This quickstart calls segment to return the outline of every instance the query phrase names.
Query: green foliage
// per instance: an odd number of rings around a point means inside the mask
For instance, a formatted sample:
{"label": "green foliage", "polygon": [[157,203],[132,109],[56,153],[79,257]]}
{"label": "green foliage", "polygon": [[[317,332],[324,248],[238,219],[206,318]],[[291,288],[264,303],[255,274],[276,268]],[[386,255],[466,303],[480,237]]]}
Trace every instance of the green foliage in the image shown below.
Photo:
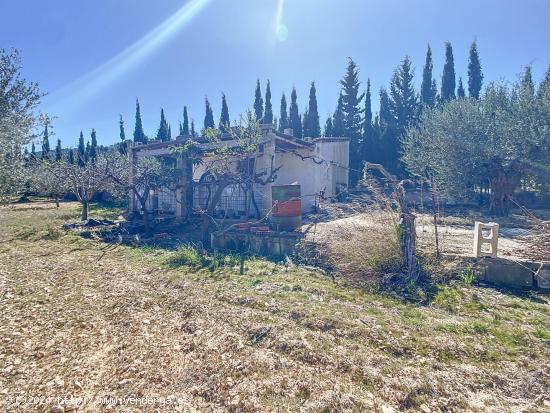
{"label": "green foliage", "polygon": [[205,112],[204,125],[204,129],[213,128],[215,128],[215,126],[212,107],[211,106],[207,97],[205,99]]}
{"label": "green foliage", "polygon": [[181,132],[182,136],[188,136],[190,135],[189,122],[187,110],[187,106],[184,106],[183,111],[183,119],[182,128]]}
{"label": "green foliage", "polygon": [[97,142],[97,138],[95,129],[92,129],[91,134],[91,141],[89,153],[89,157],[91,161],[95,163],[97,159],[97,146],[98,146]]}
{"label": "green foliage", "polygon": [[185,244],[178,248],[178,249],[173,255],[168,258],[167,262],[170,266],[174,267],[183,266],[187,266],[196,269],[203,267],[206,263],[206,259],[203,252],[198,250],[194,245],[190,244]]}
{"label": "green foliage", "polygon": [[334,136],[333,133],[333,128],[332,117],[333,116],[329,115],[326,120],[325,126],[324,127],[323,136],[327,137],[331,137]]}
{"label": "green foliage", "polygon": [[432,87],[433,85],[433,69],[432,52],[430,47],[428,44],[428,51],[427,49],[425,64],[423,70],[423,74],[420,92],[420,100],[422,104],[429,107],[434,106],[436,99],[436,89]]}
{"label": "green foliage", "polygon": [[297,102],[297,92],[294,86],[291,93],[291,103],[289,109],[289,122],[290,126],[293,130],[293,135],[299,138],[303,137],[302,136],[302,121],[300,116],[298,107]]}
{"label": "green foliage", "polygon": [[47,122],[44,127],[42,144],[42,148],[41,159],[44,160],[50,159],[50,150],[49,137],[48,126],[49,122]]}
{"label": "green foliage", "polygon": [[337,137],[344,137],[345,135],[344,119],[343,104],[343,96],[342,92],[340,92],[336,108],[333,116],[332,123],[332,136]]}
{"label": "green foliage", "polygon": [[465,97],[466,95],[461,76],[459,79],[457,90],[457,98],[459,98],[460,99]]}
{"label": "green foliage", "polygon": [[474,41],[470,48],[469,60],[468,69],[468,86],[469,96],[477,99],[480,95],[483,81],[483,75],[477,47],[477,43]]}
{"label": "green foliage", "polygon": [[268,124],[272,124],[273,122],[273,113],[271,100],[271,96],[270,81],[268,80],[266,88],[265,97],[265,106],[264,115],[262,123]]}
{"label": "green foliage", "polygon": [[61,161],[62,157],[62,153],[61,140],[57,138],[57,142],[55,150],[55,161]]}
{"label": "green foliage", "polygon": [[309,98],[309,103],[307,111],[307,114],[304,114],[304,119],[303,132],[304,136],[314,137],[318,137],[321,135],[321,131],[318,111],[316,93],[315,84],[313,81],[311,84]]}
{"label": "green foliage", "polygon": [[454,60],[452,46],[450,42],[445,42],[445,62],[443,70],[441,90],[441,99],[443,102],[451,100],[455,98],[456,79],[455,76]]}
{"label": "green foliage", "polygon": [[261,93],[261,88],[259,79],[257,79],[257,82],[255,92],[255,99],[254,104],[253,106],[255,115],[257,120],[261,122],[263,117],[263,99]]}
{"label": "green foliage", "polygon": [[418,128],[409,128],[404,139],[404,161],[409,171],[415,175],[433,180],[439,190],[451,196],[473,198],[477,188],[486,187],[490,189],[490,212],[499,215],[507,214],[513,194],[522,178],[528,176],[543,183],[549,173],[546,165],[550,164],[550,92],[543,89],[540,94],[535,95],[530,73],[527,69],[522,80],[511,88],[504,85],[490,84],[480,99],[462,99],[454,100],[440,107],[423,111]]}
{"label": "green foliage", "polygon": [[166,141],[170,140],[169,126],[165,118],[164,110],[161,108],[160,122],[159,127],[157,131],[157,139],[161,141]]}
{"label": "green foliage", "polygon": [[219,129],[222,131],[227,131],[230,126],[230,119],[229,114],[228,107],[225,94],[223,92],[222,94],[222,106],[219,124]]}
{"label": "green foliage", "polygon": [[134,141],[136,143],[143,143],[143,144],[147,143],[147,138],[144,132],[142,122],[140,110],[140,105],[138,99],[136,99],[136,104],[135,123],[135,127],[133,135]]}
{"label": "green foliage", "polygon": [[83,167],[85,164],[85,156],[86,148],[83,133],[81,130],[79,138],[79,142],[77,152],[77,162],[78,166]]}
{"label": "green foliage", "polygon": [[279,127],[278,128],[279,132],[284,132],[285,129],[290,127],[287,110],[287,106],[286,97],[284,93],[283,93],[281,98],[280,109]]}
{"label": "green foliage", "polygon": [[342,87],[342,106],[344,131],[343,136],[350,138],[350,185],[355,186],[362,174],[357,171],[361,170],[361,133],[363,120],[361,104],[364,94],[359,94],[360,85],[358,68],[355,62],[350,58],[346,69],[346,73],[340,83]]}
{"label": "green foliage", "polygon": [[460,277],[462,281],[466,286],[470,286],[474,283],[475,279],[475,275],[473,271],[470,269],[468,270],[464,270],[460,275]]}

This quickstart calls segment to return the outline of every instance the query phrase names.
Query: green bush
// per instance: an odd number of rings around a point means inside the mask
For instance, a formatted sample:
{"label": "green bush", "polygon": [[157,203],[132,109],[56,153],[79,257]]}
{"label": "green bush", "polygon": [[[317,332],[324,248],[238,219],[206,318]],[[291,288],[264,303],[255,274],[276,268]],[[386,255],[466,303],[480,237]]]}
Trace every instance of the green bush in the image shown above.
{"label": "green bush", "polygon": [[186,266],[197,269],[205,266],[207,262],[206,258],[203,253],[199,252],[195,246],[191,244],[185,244],[178,248],[178,249],[168,260],[168,264],[173,267]]}

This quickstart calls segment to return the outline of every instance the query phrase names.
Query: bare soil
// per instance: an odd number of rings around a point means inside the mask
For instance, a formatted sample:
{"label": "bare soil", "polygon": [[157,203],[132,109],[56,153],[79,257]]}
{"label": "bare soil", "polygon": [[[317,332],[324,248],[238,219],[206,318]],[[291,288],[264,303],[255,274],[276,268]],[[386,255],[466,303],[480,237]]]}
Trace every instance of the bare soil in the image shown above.
{"label": "bare soil", "polygon": [[[546,295],[519,295],[460,284],[440,287],[428,306],[404,303],[398,299],[350,287],[312,270],[257,259],[247,260],[245,274],[240,276],[238,266],[207,271],[166,265],[175,252],[161,249],[114,246],[59,230],[62,223],[78,218],[78,206],[68,203],[57,209],[53,206],[0,208],[0,409],[8,411],[43,412],[58,404],[66,411],[93,412],[115,410],[121,412],[383,412],[400,411],[447,412],[541,412],[550,410],[550,303]],[[92,210],[92,217],[114,217],[119,211]],[[116,398],[117,405],[109,404],[105,397]]]}

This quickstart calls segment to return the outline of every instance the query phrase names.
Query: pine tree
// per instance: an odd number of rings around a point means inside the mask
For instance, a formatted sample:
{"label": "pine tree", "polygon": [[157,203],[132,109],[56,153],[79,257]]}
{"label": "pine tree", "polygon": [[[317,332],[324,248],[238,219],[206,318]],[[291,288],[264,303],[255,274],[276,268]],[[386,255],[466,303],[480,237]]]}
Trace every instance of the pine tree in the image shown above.
{"label": "pine tree", "polygon": [[307,116],[304,123],[304,129],[307,124],[307,136],[314,137],[319,137],[321,134],[320,122],[319,117],[317,103],[315,83],[313,81],[311,84],[309,98],[309,103],[307,112]]}
{"label": "pine tree", "polygon": [[537,95],[539,98],[543,98],[546,93],[550,92],[550,66],[549,66],[545,74],[543,79],[539,85],[538,92],[537,90]]}
{"label": "pine tree", "polygon": [[340,92],[336,108],[333,116],[332,123],[332,137],[344,137],[345,135],[344,117],[343,102],[343,96],[342,92]]}
{"label": "pine tree", "polygon": [[211,106],[207,97],[205,99],[205,112],[204,125],[204,129],[211,128],[215,128],[215,126],[212,107]]}
{"label": "pine tree", "polygon": [[450,42],[445,42],[445,56],[446,58],[443,70],[441,89],[441,98],[442,102],[445,102],[455,98],[456,80],[455,76],[454,61],[452,46]]}
{"label": "pine tree", "polygon": [[293,136],[300,138],[302,137],[302,124],[297,103],[297,95],[295,87],[293,87],[291,95],[291,103],[289,109],[289,124],[293,131]]}
{"label": "pine tree", "polygon": [[260,83],[259,79],[257,79],[257,83],[255,91],[254,111],[257,119],[260,123],[262,122],[263,114],[263,99],[262,99]]}
{"label": "pine tree", "polygon": [[169,140],[168,131],[168,124],[165,118],[164,110],[161,107],[160,122],[159,127],[157,131],[157,135],[156,138],[160,141],[167,141]]}
{"label": "pine tree", "polygon": [[74,151],[71,147],[70,149],[69,147],[67,160],[68,164],[73,165],[75,164]]}
{"label": "pine tree", "polygon": [[183,112],[183,116],[182,133],[180,133],[184,136],[189,136],[190,132],[189,127],[188,115],[186,106],[184,106]]}
{"label": "pine tree", "polygon": [[95,129],[92,129],[91,134],[91,143],[89,151],[89,158],[93,164],[95,162],[97,158],[97,140],[96,133]]}
{"label": "pine tree", "polygon": [[465,98],[466,95],[462,80],[462,77],[459,77],[459,80],[457,90],[457,98]]}
{"label": "pine tree", "polygon": [[273,113],[271,99],[270,81],[268,80],[266,88],[265,99],[265,108],[263,122],[265,124],[272,124],[273,122]]}
{"label": "pine tree", "polygon": [[349,58],[345,76],[340,82],[342,87],[342,97],[344,120],[344,136],[350,138],[350,186],[355,186],[361,176],[360,170],[361,168],[361,144],[362,114],[361,104],[364,94],[359,94],[360,83],[359,80],[358,68],[355,62]]}
{"label": "pine tree", "polygon": [[60,161],[62,158],[62,153],[61,140],[57,138],[57,142],[55,150],[55,159],[56,161]]}
{"label": "pine tree", "polygon": [[332,137],[333,135],[333,131],[332,116],[330,115],[329,114],[325,123],[324,129],[323,136],[328,137]]}
{"label": "pine tree", "polygon": [[433,88],[433,82],[432,75],[433,69],[432,52],[430,47],[428,44],[428,49],[426,55],[426,59],[424,67],[421,88],[421,94],[420,99],[422,104],[426,106],[434,106],[437,92]]}
{"label": "pine tree", "polygon": [[133,136],[134,138],[134,142],[139,143],[143,143],[143,144],[147,143],[147,138],[145,135],[143,128],[141,117],[140,109],[140,105],[138,99],[136,99],[136,106],[135,123],[135,127]]}
{"label": "pine tree", "polygon": [[534,82],[532,76],[532,70],[530,65],[527,65],[524,70],[521,76],[520,81],[520,92],[522,96],[530,99],[534,98],[535,94],[535,87]]}
{"label": "pine tree", "polygon": [[284,93],[283,93],[281,98],[280,109],[279,127],[279,131],[282,133],[285,129],[290,127],[289,122],[287,110],[287,106],[286,97]]}
{"label": "pine tree", "polygon": [[85,144],[82,130],[80,133],[79,140],[77,156],[78,161],[78,165],[81,167],[85,166],[86,161],[85,156]]}
{"label": "pine tree", "polygon": [[222,93],[222,106],[219,124],[219,130],[223,132],[227,132],[230,126],[230,119],[228,109],[228,107],[225,94]]}
{"label": "pine tree", "polygon": [[397,143],[398,135],[394,117],[390,109],[390,98],[386,89],[381,87],[379,94],[380,107],[378,121],[375,127],[378,129],[379,149],[379,162],[386,166],[386,168],[394,172],[397,168],[396,162],[398,157],[398,147]]}
{"label": "pine tree", "polygon": [[468,86],[469,96],[478,99],[480,95],[482,86],[483,79],[483,75],[477,47],[477,43],[474,41],[470,47],[470,51],[468,69]]}
{"label": "pine tree", "polygon": [[43,160],[50,159],[50,152],[49,137],[48,124],[46,123],[44,128],[43,135],[42,148],[41,159]]}

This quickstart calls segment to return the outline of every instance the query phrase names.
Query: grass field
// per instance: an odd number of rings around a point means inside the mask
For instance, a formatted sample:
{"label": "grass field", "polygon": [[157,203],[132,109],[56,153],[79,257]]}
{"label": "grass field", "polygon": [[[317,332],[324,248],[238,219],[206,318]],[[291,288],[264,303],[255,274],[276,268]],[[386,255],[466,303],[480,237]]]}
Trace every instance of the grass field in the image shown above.
{"label": "grass field", "polygon": [[[388,296],[351,287],[315,271],[258,259],[247,259],[243,276],[236,259],[217,257],[226,264],[207,269],[177,264],[190,261],[179,252],[150,247],[113,246],[60,230],[62,223],[78,219],[78,205],[66,202],[58,209],[48,202],[0,208],[0,407],[8,411],[48,411],[62,396],[65,411],[94,412],[100,411],[257,412],[384,412],[398,411],[447,412],[537,412],[550,411],[550,301],[548,296],[521,296],[459,283],[440,287],[429,305],[408,304]],[[116,217],[120,211],[109,209],[92,209],[91,217]],[[115,407],[107,397],[120,398]]]}

